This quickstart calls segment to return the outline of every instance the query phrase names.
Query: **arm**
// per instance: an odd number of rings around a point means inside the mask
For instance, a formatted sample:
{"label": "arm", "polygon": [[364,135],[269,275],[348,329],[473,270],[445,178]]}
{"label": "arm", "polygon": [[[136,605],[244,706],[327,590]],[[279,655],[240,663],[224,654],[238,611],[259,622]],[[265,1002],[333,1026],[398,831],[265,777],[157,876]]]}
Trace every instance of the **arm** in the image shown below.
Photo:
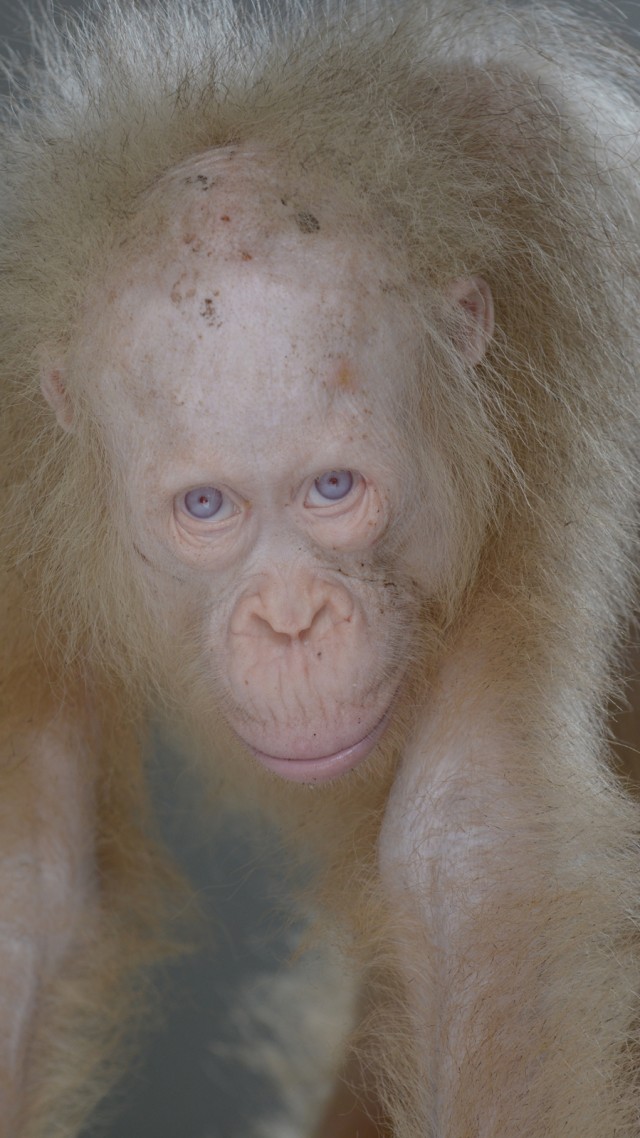
{"label": "arm", "polygon": [[0,858],[2,881],[0,903],[0,1136],[14,1138],[22,1131],[22,1110],[28,1098],[29,1050],[38,1022],[41,996],[58,973],[64,961],[87,927],[87,915],[95,901],[93,834],[93,741],[87,732],[60,714],[36,732],[13,733],[2,745],[2,785],[0,799]]}
{"label": "arm", "polygon": [[[595,751],[580,701],[585,697],[571,686],[571,669],[549,660],[545,669],[525,647],[526,637],[513,636],[511,653],[488,618],[458,645],[434,686],[427,710],[394,786],[382,830],[380,852],[382,875],[396,918],[398,960],[405,977],[414,1032],[417,1082],[415,1110],[425,1129],[433,1118],[433,1133],[448,1138],[551,1138],[605,1138],[634,1134],[637,1115],[628,1044],[637,1007],[638,958],[633,942],[638,872],[637,810],[618,790]],[[483,646],[499,644],[493,655]]]}
{"label": "arm", "polygon": [[326,1106],[319,1124],[313,1134],[313,1138],[392,1138],[391,1128],[372,1084],[372,1080],[366,1074],[356,1055],[351,1054],[340,1075],[330,1099]]}

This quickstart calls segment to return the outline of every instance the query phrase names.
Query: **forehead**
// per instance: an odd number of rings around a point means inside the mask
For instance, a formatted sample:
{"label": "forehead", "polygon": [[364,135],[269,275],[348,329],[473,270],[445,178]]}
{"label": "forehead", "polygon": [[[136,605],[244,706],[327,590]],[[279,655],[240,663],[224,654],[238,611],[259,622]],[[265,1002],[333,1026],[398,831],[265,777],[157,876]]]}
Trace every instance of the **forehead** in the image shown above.
{"label": "forehead", "polygon": [[380,396],[379,372],[402,367],[401,358],[407,351],[407,317],[401,298],[399,270],[354,219],[347,200],[323,186],[309,187],[256,154],[229,149],[204,155],[171,172],[149,192],[99,287],[88,295],[84,315],[93,357],[102,360],[95,393],[105,411],[121,414],[126,405],[146,423],[156,418],[156,432],[167,419],[167,408],[185,407],[183,419],[189,432],[200,430],[205,417],[214,415],[219,425],[229,412],[237,422],[238,411],[265,419],[288,415],[291,403],[317,409],[369,387],[369,397]]}

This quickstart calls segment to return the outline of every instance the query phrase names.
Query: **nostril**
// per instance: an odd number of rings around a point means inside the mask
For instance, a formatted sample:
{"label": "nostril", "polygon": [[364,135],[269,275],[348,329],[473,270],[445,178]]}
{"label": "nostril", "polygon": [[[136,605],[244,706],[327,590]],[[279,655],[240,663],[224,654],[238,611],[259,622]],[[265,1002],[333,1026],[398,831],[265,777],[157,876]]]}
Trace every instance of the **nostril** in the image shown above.
{"label": "nostril", "polygon": [[[330,607],[325,602],[312,616],[310,622],[301,628],[297,627],[304,622],[291,619],[290,624],[290,632],[283,629],[284,621],[278,622],[259,615],[255,612],[251,614],[250,623],[250,633],[253,637],[286,647],[297,641],[306,644],[316,638],[330,621]],[[279,622],[281,627],[276,627]]]}
{"label": "nostril", "polygon": [[323,617],[328,612],[328,607],[325,602],[313,616],[309,625],[298,633],[298,639],[304,644],[317,635],[320,630]]}
{"label": "nostril", "polygon": [[288,646],[291,642],[292,638],[288,633],[277,631],[269,621],[254,613],[252,614],[251,623],[254,636],[263,639],[267,639],[273,644],[284,646]]}

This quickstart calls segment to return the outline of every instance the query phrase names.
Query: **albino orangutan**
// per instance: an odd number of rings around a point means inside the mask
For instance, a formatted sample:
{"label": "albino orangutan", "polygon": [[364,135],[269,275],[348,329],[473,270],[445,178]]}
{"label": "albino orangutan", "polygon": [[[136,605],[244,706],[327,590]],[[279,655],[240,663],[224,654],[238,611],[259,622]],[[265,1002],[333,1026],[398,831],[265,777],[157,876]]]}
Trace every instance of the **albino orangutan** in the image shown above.
{"label": "albino orangutan", "polygon": [[594,26],[557,9],[528,11],[500,0],[413,0],[244,13],[225,2],[172,0],[144,11],[113,4],[77,27],[43,32],[39,62],[16,72],[2,127],[1,275],[2,699],[0,857],[0,1132],[4,1138],[73,1138],[113,1078],[143,969],[169,950],[174,876],[154,842],[143,769],[150,720],[166,722],[188,744],[221,801],[269,816],[313,878],[306,900],[362,985],[337,1091],[317,1125],[323,1138],[382,1133],[398,1138],[631,1138],[640,1134],[636,1041],[640,976],[638,807],[608,765],[605,710],[619,689],[619,654],[633,600],[639,435],[640,161],[637,57]]}

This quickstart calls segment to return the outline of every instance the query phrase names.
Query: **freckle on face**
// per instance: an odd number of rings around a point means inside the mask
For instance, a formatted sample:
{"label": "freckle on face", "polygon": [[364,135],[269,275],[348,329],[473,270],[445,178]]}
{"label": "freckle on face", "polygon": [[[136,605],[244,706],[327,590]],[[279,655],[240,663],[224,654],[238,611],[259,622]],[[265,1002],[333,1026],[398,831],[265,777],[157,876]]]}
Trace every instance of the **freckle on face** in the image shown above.
{"label": "freckle on face", "polygon": [[346,360],[342,360],[338,368],[333,384],[336,390],[344,390],[342,391],[356,390],[357,386],[356,378],[352,369]]}

